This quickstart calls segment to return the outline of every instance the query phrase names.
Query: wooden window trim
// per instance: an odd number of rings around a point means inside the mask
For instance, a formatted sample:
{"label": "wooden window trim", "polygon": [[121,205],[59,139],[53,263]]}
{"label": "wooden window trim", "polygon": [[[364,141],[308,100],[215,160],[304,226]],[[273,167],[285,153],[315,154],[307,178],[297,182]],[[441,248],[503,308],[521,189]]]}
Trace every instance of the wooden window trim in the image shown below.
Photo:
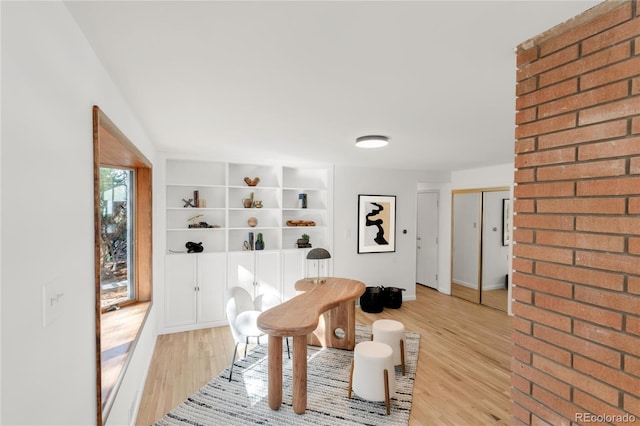
{"label": "wooden window trim", "polygon": [[102,316],[100,282],[100,219],[100,167],[121,167],[135,170],[135,227],[134,231],[135,249],[133,260],[135,262],[136,294],[135,300],[122,305],[131,305],[143,302],[147,303],[148,308],[134,340],[130,346],[130,350],[135,346],[145,322],[152,304],[152,164],[118,128],[98,106],[93,106],[94,184],[95,293],[97,392],[97,424],[101,426],[105,422],[128,363],[129,353],[116,382],[107,399],[103,401],[102,382],[101,314]]}

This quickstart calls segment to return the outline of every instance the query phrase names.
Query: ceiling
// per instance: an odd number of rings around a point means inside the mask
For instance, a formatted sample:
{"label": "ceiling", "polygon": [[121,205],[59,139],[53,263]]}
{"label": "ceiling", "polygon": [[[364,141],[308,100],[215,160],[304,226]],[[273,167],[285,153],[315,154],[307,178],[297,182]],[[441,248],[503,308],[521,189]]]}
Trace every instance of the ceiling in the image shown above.
{"label": "ceiling", "polygon": [[[159,150],[236,161],[318,162],[357,166],[423,170],[452,170],[507,163],[513,160],[515,85],[515,46],[596,5],[597,1],[512,1],[227,1],[69,1],[66,5]],[[388,147],[365,151],[354,146],[355,138],[369,133],[390,136]]]}

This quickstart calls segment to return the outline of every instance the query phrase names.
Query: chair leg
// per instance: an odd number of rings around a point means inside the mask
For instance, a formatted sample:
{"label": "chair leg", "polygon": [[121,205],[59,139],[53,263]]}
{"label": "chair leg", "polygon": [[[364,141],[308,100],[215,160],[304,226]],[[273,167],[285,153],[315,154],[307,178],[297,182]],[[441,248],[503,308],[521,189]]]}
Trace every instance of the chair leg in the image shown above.
{"label": "chair leg", "polygon": [[236,343],[234,349],[234,351],[231,365],[229,378],[229,382],[231,382],[232,378],[233,369],[236,357],[238,345],[238,343]]}
{"label": "chair leg", "polygon": [[401,359],[402,373],[403,377],[405,374],[405,353],[404,340],[402,339],[401,338],[400,343]]}
{"label": "chair leg", "polygon": [[388,415],[390,415],[390,403],[389,388],[389,384],[388,371],[386,368],[384,371],[384,377],[385,393],[386,413]]}
{"label": "chair leg", "polygon": [[247,354],[247,348],[249,343],[248,343],[249,341],[248,336],[245,341],[244,354],[244,358],[246,358]]}
{"label": "chair leg", "polygon": [[352,383],[354,367],[354,359],[352,359],[352,363],[351,364],[349,381],[348,392],[348,399],[351,399],[352,391]]}

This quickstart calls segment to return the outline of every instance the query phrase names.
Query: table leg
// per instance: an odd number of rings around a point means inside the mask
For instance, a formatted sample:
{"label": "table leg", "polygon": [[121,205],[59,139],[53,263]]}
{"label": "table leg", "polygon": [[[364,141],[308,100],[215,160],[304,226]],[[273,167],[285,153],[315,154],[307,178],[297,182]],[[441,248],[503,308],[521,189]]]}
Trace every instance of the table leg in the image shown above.
{"label": "table leg", "polygon": [[[269,335],[268,350],[268,397],[269,407],[274,410],[278,410],[281,405],[282,401],[282,337],[278,336]],[[295,345],[294,347],[294,355],[295,353]]]}
{"label": "table leg", "polygon": [[293,393],[292,400],[294,412],[298,414],[304,414],[307,403],[307,335],[299,335],[297,336],[293,336]]}

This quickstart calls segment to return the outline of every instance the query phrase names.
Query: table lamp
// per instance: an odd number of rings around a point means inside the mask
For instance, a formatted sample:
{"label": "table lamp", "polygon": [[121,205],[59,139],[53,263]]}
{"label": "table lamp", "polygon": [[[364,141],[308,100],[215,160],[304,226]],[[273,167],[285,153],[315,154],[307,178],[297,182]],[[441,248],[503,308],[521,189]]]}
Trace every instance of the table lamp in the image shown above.
{"label": "table lamp", "polygon": [[330,253],[326,249],[322,248],[314,248],[307,253],[306,260],[317,260],[317,268],[318,274],[317,279],[312,280],[315,283],[321,283],[327,280],[320,280],[320,271],[319,267],[320,261],[331,258]]}

